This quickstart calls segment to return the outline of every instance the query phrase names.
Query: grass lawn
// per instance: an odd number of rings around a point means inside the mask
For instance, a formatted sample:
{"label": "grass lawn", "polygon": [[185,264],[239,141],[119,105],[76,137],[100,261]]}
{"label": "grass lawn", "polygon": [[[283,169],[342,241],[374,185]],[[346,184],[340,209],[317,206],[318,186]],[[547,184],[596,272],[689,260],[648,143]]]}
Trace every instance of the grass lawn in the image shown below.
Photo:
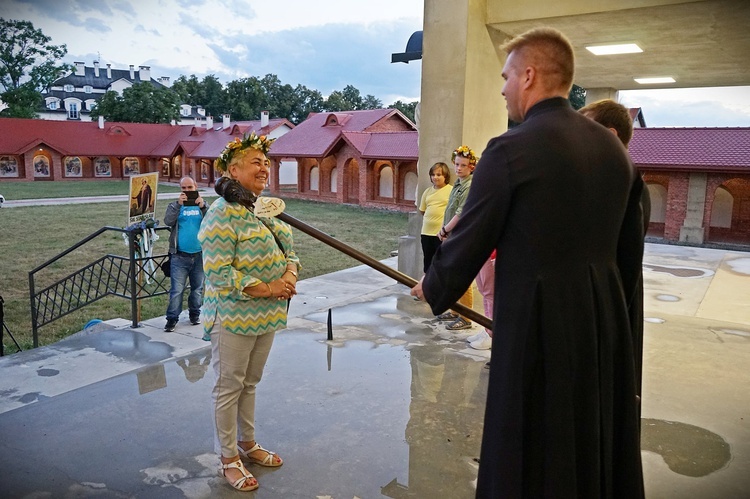
{"label": "grass lawn", "polygon": [[[122,180],[71,181],[43,182],[0,182],[0,193],[5,197],[6,201],[28,199],[76,197],[118,195],[129,195],[129,179]],[[181,192],[178,184],[159,183],[157,193]]]}
{"label": "grass lawn", "polygon": [[[125,221],[123,204],[118,202],[107,203],[7,208],[0,209],[0,294],[4,298],[5,323],[24,349],[32,347],[28,272],[67,249],[104,226],[122,227]],[[398,247],[398,238],[407,232],[407,215],[403,213],[364,209],[349,206],[293,200],[287,200],[287,213],[379,260],[386,258]],[[37,274],[35,287],[39,290],[107,254],[127,256],[128,249],[120,233],[106,232]],[[39,329],[39,345],[50,344],[80,330],[91,319],[130,318],[130,301],[121,298],[111,297],[100,300]],[[303,264],[300,280],[358,265],[357,261],[300,232],[295,230],[295,248]],[[141,318],[146,319],[165,315],[167,296],[141,300]],[[160,238],[154,246],[154,255],[165,254],[168,248],[168,232],[159,230]],[[3,341],[7,354],[17,350],[6,334]],[[100,182],[66,183],[60,185],[92,185]],[[37,197],[58,197],[57,183],[48,183],[56,188],[54,195]],[[163,214],[166,204],[157,207],[157,213]],[[127,193],[127,182],[123,182],[123,191],[116,194]],[[79,196],[67,189],[68,196]],[[14,188],[23,183],[13,183]]]}

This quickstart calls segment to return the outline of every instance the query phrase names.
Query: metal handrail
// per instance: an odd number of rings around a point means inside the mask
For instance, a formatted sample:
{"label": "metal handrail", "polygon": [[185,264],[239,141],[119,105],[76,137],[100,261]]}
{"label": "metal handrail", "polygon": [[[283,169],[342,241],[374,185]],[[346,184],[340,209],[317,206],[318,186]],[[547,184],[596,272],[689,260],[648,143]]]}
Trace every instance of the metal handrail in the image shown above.
{"label": "metal handrail", "polygon": [[[139,232],[118,227],[105,226],[35,268],[29,272],[29,289],[33,342],[34,348],[38,347],[38,328],[109,295],[117,296],[131,300],[131,311],[132,327],[137,327],[140,320],[139,300],[168,293],[169,285],[164,286],[165,276],[159,276],[154,272],[148,273],[149,283],[153,279],[154,285],[152,290],[138,283],[139,274],[147,271],[146,261],[154,260],[156,269],[169,258],[168,253],[136,258],[136,238]],[[46,287],[37,293],[34,280],[36,274],[73,252],[102,234],[111,231],[127,234],[128,238],[129,253],[127,257],[108,254]],[[157,231],[170,229],[164,226],[153,228]],[[74,288],[79,292],[77,296],[70,290]],[[40,308],[44,310],[40,319]],[[93,278],[99,278],[95,284]]]}

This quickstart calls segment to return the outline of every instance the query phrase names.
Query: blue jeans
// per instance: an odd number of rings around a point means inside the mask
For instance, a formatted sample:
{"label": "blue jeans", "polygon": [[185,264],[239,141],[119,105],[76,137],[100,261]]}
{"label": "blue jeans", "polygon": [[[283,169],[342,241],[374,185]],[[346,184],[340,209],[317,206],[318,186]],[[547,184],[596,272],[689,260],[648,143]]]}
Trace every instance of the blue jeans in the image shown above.
{"label": "blue jeans", "polygon": [[190,317],[199,317],[202,303],[204,275],[202,259],[202,252],[191,254],[179,252],[171,255],[171,287],[169,297],[169,303],[166,315],[167,320],[178,320],[180,314],[182,310],[183,297],[186,284],[189,278],[191,291],[188,298],[188,306]]}

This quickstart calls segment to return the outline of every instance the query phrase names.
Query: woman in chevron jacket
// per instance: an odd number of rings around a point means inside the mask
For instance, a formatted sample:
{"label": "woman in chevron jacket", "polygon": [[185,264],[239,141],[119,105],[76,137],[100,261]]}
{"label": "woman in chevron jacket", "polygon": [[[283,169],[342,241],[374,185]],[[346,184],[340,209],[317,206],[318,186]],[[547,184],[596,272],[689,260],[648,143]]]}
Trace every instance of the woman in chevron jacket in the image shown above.
{"label": "woman in chevron jacket", "polygon": [[294,252],[291,228],[274,218],[258,218],[252,207],[269,180],[269,165],[266,155],[273,140],[251,134],[228,144],[213,166],[224,174],[216,184],[216,191],[222,197],[214,202],[204,218],[198,237],[202,247],[205,276],[205,290],[203,307],[205,336],[212,344],[212,364],[216,379],[213,393],[216,436],[215,448],[221,459],[220,473],[236,490],[247,491],[258,489],[259,484],[242,462],[271,467],[281,466],[283,462],[279,456],[261,447],[255,440],[254,422],[256,386],[260,380],[276,331],[286,327],[288,300],[295,294],[299,261]]}

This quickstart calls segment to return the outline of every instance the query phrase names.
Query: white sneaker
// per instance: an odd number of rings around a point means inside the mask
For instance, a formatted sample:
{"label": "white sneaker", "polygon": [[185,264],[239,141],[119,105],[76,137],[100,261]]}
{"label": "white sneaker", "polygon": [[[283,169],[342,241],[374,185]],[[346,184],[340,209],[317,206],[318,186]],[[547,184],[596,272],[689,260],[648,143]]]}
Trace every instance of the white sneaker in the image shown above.
{"label": "white sneaker", "polygon": [[466,338],[466,341],[470,343],[480,340],[486,337],[487,336],[489,336],[485,329],[483,330],[478,333],[470,336]]}
{"label": "white sneaker", "polygon": [[469,345],[471,348],[479,350],[487,350],[491,349],[492,343],[492,339],[486,331],[483,331],[485,336],[478,340],[471,342]]}

